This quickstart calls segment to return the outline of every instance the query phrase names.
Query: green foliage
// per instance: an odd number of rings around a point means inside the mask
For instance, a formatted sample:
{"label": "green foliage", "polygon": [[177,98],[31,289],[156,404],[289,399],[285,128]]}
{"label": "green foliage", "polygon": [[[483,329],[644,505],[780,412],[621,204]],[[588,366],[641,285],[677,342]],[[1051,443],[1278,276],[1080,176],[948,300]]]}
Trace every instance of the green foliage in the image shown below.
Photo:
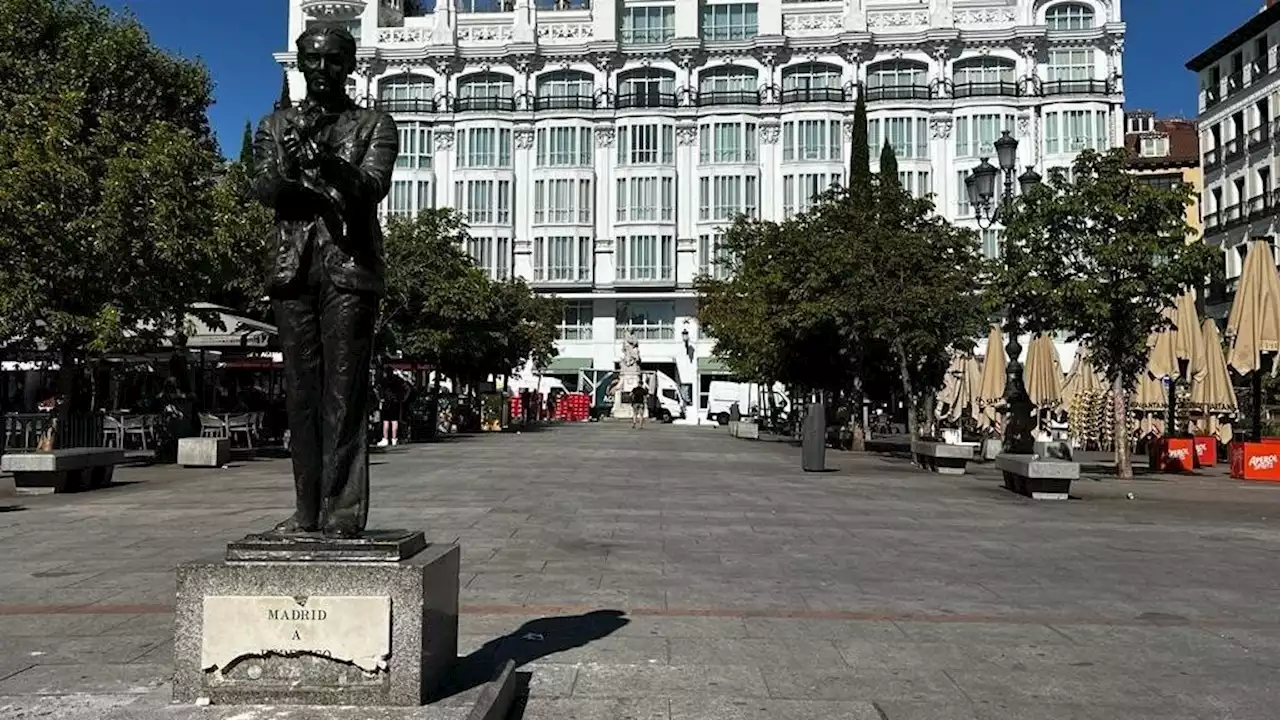
{"label": "green foliage", "polygon": [[0,213],[0,335],[25,344],[43,343],[64,350],[103,350],[119,346],[142,327],[142,340],[175,327],[189,303],[205,298],[221,282],[226,254],[212,230],[214,179],[219,160],[206,118],[211,83],[202,65],[174,57],[155,47],[135,20],[119,17],[87,0],[26,0],[0,3]]}
{"label": "green foliage", "polygon": [[898,165],[895,151],[887,138],[881,150],[879,171],[880,181],[882,183],[897,185],[899,181],[898,178]]}
{"label": "green foliage", "polygon": [[414,219],[393,218],[385,236],[387,287],[378,329],[385,348],[431,364],[448,375],[470,381],[482,380],[492,374],[511,374],[530,360],[544,368],[554,356],[562,305],[556,300],[538,296],[521,280],[492,282],[463,249],[470,238],[460,215],[448,208],[422,211]]}
{"label": "green foliage", "polygon": [[245,167],[251,167],[253,160],[253,143],[254,135],[250,122],[246,119],[242,137],[242,145],[239,156],[237,160],[239,164]]}
{"label": "green foliage", "polygon": [[868,128],[867,111],[863,88],[859,87],[855,104],[854,116],[850,146],[850,160],[849,187],[864,190],[869,189],[871,182],[869,136]]}
{"label": "green foliage", "polygon": [[1152,331],[1168,323],[1163,313],[1188,289],[1203,287],[1217,268],[1216,253],[1201,242],[1189,242],[1185,215],[1192,194],[1189,188],[1157,189],[1126,171],[1126,152],[1116,149],[1103,155],[1087,150],[1075,160],[1072,183],[1061,172],[1053,173],[1048,182],[1026,194],[1007,221],[1006,240],[1013,257],[996,282],[1005,300],[1030,321],[1028,331],[1064,330],[1094,350],[1094,360],[1111,379],[1118,378],[1129,393],[1147,362],[1147,339]]}
{"label": "green foliage", "polygon": [[290,90],[287,71],[282,71],[282,77],[280,93],[279,97],[275,105],[275,110],[284,109],[292,106]]}
{"label": "green foliage", "polygon": [[208,298],[210,302],[242,311],[251,316],[265,319],[270,311],[266,299],[264,262],[266,258],[268,242],[275,232],[274,213],[259,201],[251,190],[249,166],[237,161],[227,164],[213,191],[215,248],[218,252],[224,282],[212,290]]}

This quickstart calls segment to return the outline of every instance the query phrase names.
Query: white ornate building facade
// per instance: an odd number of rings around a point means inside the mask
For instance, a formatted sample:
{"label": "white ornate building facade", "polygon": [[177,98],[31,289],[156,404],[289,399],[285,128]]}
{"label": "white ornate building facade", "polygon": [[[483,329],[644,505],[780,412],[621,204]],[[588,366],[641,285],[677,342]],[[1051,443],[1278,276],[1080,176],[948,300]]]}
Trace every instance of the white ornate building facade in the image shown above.
{"label": "white ornate building facade", "polygon": [[[474,241],[470,251],[493,277],[520,276],[566,300],[560,356],[550,371],[575,375],[578,369],[613,369],[626,333],[638,336],[645,369],[660,369],[685,386],[696,408],[704,408],[708,383],[724,369],[712,356],[714,341],[698,331],[693,281],[700,273],[715,273],[718,229],[740,211],[776,220],[807,209],[813,196],[844,177],[848,163],[848,138],[856,92],[867,93],[873,166],[886,139],[896,148],[903,183],[919,194],[933,194],[939,212],[959,222],[973,222],[964,191],[964,178],[1006,128],[1019,140],[1019,165],[1062,166],[1081,149],[1116,147],[1123,139],[1121,0],[442,0],[419,2],[418,15],[406,16],[404,0],[291,0],[289,42],[312,21],[346,22],[360,39],[359,66],[351,94],[394,114],[401,126],[402,154],[385,212],[406,215],[431,206],[454,206],[468,217]],[[295,100],[304,92],[291,52],[281,52]],[[986,232],[985,251],[998,252],[998,231]]]}

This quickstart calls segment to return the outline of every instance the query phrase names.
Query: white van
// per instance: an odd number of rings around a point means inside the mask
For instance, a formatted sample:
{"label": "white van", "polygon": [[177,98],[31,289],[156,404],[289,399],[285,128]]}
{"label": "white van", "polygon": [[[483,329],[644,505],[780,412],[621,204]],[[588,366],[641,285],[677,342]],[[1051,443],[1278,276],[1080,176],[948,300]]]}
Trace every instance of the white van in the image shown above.
{"label": "white van", "polygon": [[706,420],[723,426],[728,424],[730,407],[735,403],[739,404],[739,409],[742,415],[746,416],[754,410],[764,413],[768,413],[769,396],[772,395],[773,404],[781,408],[787,408],[788,399],[782,384],[775,384],[772,390],[766,390],[761,384],[729,381],[711,381],[709,388],[706,412]]}

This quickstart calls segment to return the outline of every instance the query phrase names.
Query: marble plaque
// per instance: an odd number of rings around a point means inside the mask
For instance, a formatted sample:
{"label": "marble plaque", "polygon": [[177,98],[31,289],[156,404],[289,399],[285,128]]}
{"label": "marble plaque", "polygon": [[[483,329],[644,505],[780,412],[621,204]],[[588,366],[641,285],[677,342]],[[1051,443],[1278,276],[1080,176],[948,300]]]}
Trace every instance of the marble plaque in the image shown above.
{"label": "marble plaque", "polygon": [[352,664],[368,673],[384,669],[391,649],[391,600],[389,596],[352,597],[348,596],[206,596],[203,601],[202,668],[224,670],[239,659],[252,656],[309,654]]}

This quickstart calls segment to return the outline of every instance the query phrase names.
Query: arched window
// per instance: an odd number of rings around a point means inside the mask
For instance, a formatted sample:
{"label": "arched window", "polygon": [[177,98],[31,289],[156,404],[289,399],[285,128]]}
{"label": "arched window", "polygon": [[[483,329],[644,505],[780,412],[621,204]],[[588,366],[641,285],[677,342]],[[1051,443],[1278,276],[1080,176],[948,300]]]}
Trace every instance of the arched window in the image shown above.
{"label": "arched window", "polygon": [[619,74],[617,108],[642,107],[672,107],[676,106],[675,87],[675,73],[654,68],[643,68]]}
{"label": "arched window", "polygon": [[759,104],[758,80],[756,70],[746,67],[729,65],[699,72],[699,91],[698,104],[703,106],[726,104]]}
{"label": "arched window", "polygon": [[997,57],[977,57],[957,61],[954,66],[953,75],[953,95],[958,98],[980,96],[1017,95],[1017,85],[1015,81],[1015,66],[1013,61]]}
{"label": "arched window", "polygon": [[1062,3],[1048,8],[1045,17],[1045,24],[1049,30],[1076,30],[1089,29],[1095,27],[1095,13],[1091,7],[1080,3]]}
{"label": "arched window", "polygon": [[843,101],[842,72],[837,66],[824,63],[811,62],[794,65],[783,70],[782,103],[799,102]]}
{"label": "arched window", "polygon": [[404,74],[384,78],[378,82],[378,107],[388,112],[415,113],[426,113],[433,112],[435,91],[432,79],[422,75]]}
{"label": "arched window", "polygon": [[874,64],[869,67],[867,79],[867,100],[910,99],[927,99],[929,95],[927,67],[924,63],[907,60],[892,60]]}
{"label": "arched window", "polygon": [[514,110],[514,83],[511,76],[490,72],[480,72],[459,78],[457,110],[461,112],[476,110]]}
{"label": "arched window", "polygon": [[569,70],[563,70],[543,74],[538,77],[535,110],[574,108],[590,109],[594,107],[594,79],[589,73]]}

